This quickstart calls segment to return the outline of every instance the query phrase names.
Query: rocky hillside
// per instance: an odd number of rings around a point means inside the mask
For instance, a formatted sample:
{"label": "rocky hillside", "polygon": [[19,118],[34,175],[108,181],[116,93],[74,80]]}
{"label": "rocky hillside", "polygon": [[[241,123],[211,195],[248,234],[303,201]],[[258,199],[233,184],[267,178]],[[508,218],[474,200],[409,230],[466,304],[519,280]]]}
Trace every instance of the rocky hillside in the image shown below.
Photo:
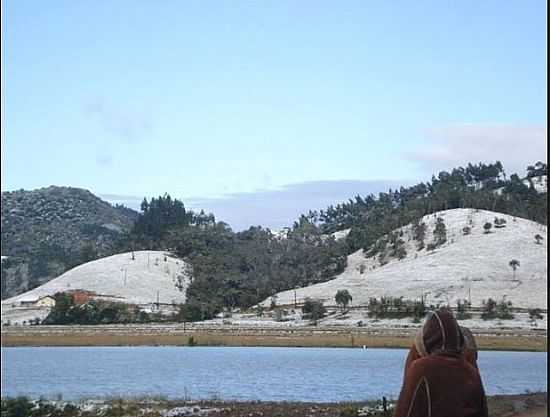
{"label": "rocky hillside", "polygon": [[115,207],[83,189],[51,186],[46,188],[30,191],[1,192],[1,227],[2,279],[2,299],[15,295],[35,287],[62,273],[75,265],[112,253],[121,237],[130,229],[138,213],[125,207]]}
{"label": "rocky hillside", "polygon": [[[408,225],[379,240],[375,246],[365,253],[362,249],[348,256],[347,269],[333,280],[299,289],[278,293],[276,298],[279,305],[292,305],[295,299],[300,303],[307,297],[321,300],[327,305],[335,305],[335,293],[341,289],[347,289],[353,297],[353,306],[367,305],[371,297],[400,297],[418,301],[422,296],[428,304],[448,304],[455,306],[457,300],[470,299],[473,307],[481,306],[482,302],[490,297],[496,300],[506,299],[512,302],[514,307],[547,309],[547,227],[528,220],[485,210],[465,209],[453,209],[426,216],[421,220],[425,225],[424,236],[422,245],[417,227]],[[444,223],[444,235],[435,233],[437,223]],[[511,260],[518,260],[515,271],[510,264]],[[262,303],[268,307],[272,299],[267,299]]]}

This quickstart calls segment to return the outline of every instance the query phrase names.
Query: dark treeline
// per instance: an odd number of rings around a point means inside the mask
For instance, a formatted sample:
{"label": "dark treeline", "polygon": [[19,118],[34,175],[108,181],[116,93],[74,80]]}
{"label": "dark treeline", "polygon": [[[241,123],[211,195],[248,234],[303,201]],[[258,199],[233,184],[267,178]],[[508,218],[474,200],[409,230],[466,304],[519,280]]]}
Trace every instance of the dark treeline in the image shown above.
{"label": "dark treeline", "polygon": [[[291,288],[301,287],[324,281],[345,269],[347,249],[344,242],[336,242],[334,238],[322,236],[318,228],[308,223],[297,224],[283,236],[277,235],[262,227],[251,227],[247,230],[236,233],[225,223],[215,221],[215,216],[182,211],[180,202],[166,195],[155,199],[156,204],[165,208],[152,216],[150,211],[144,211],[136,223],[136,227],[129,240],[132,249],[167,248],[191,265],[192,282],[187,290],[187,302],[182,311],[182,317],[187,320],[198,320],[208,318],[225,309],[240,307],[247,308],[280,291]],[[181,213],[181,222],[174,221],[168,225],[167,219],[174,219],[174,211]]]}
{"label": "dark treeline", "polygon": [[[191,265],[193,280],[187,290],[187,302],[181,311],[185,320],[197,320],[209,318],[224,309],[247,308],[280,291],[326,281],[345,268],[347,254],[359,249],[369,249],[380,238],[395,229],[410,223],[416,223],[425,215],[446,209],[469,208],[485,209],[547,223],[547,193],[537,192],[531,181],[541,175],[547,175],[547,165],[540,162],[528,168],[527,184],[516,174],[507,177],[500,161],[493,164],[470,165],[440,173],[429,182],[365,197],[358,196],[348,202],[319,211],[311,211],[299,218],[283,237],[263,227],[251,227],[246,231],[234,232],[227,224],[217,221],[212,214],[196,213],[185,209],[183,203],[166,195],[142,203],[142,211],[128,240],[126,249],[169,249]],[[352,229],[345,239],[336,242],[329,234],[347,228]]]}

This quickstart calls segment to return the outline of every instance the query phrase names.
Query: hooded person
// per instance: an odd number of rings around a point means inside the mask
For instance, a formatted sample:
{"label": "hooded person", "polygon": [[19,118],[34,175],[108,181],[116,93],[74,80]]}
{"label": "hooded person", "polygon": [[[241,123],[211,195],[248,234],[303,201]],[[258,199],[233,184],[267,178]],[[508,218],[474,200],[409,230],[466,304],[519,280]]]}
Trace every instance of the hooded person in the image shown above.
{"label": "hooded person", "polygon": [[[474,335],[472,333],[467,327],[459,326],[461,332],[464,338],[463,354],[466,360],[473,366],[477,369],[478,367],[477,362],[478,354],[478,350]],[[409,368],[412,362],[422,357],[418,352],[415,344],[413,344],[409,351],[405,364],[405,371]],[[423,330],[420,328],[419,332]]]}
{"label": "hooded person", "polygon": [[[485,394],[476,361],[477,351],[473,337],[469,331],[465,332],[459,326],[451,311],[447,309],[442,309],[428,313],[426,320],[416,337],[414,345],[407,358],[403,385],[396,406],[394,417],[487,417],[488,413]],[[466,342],[470,346],[465,350]],[[468,334],[466,339],[464,333]]]}

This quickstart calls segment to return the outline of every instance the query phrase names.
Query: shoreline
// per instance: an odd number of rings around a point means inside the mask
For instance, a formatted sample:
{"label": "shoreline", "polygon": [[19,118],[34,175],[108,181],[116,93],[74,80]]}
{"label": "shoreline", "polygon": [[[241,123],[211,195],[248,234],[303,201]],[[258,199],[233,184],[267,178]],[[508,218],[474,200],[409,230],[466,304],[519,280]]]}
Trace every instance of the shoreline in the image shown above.
{"label": "shoreline", "polygon": [[[396,398],[388,398],[387,407],[387,413],[383,412],[382,398],[375,400],[331,402],[261,401],[169,399],[159,397],[143,398],[121,397],[112,398],[82,399],[73,401],[57,400],[41,400],[41,404],[70,412],[63,414],[71,417],[96,416],[103,416],[109,410],[117,412],[117,415],[133,415],[140,413],[153,417],[201,416],[220,417],[268,417],[293,416],[326,417],[357,416],[370,416],[385,417],[391,415]],[[526,393],[488,396],[489,417],[535,417],[547,415],[547,392]],[[13,397],[2,397],[3,401],[18,401]],[[36,404],[36,400],[30,400],[27,396],[27,400]],[[74,408],[66,408],[70,404]]]}
{"label": "shoreline", "polygon": [[[122,325],[114,326],[51,326],[3,327],[1,333],[1,347],[46,346],[222,346],[245,347],[307,347],[388,348],[410,348],[416,329],[379,328],[371,329],[323,327],[301,328],[254,328],[223,326],[207,328],[173,325],[151,326]],[[479,350],[531,351],[542,352],[547,351],[547,331],[501,330],[472,329]]]}

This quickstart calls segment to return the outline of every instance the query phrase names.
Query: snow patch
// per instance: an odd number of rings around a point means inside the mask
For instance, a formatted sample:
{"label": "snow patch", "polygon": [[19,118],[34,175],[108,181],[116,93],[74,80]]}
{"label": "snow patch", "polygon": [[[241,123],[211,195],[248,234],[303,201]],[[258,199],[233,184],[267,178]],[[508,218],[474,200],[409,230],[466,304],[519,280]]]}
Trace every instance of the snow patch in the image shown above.
{"label": "snow patch", "polygon": [[44,296],[71,290],[82,290],[92,292],[105,299],[109,299],[132,304],[149,304],[158,302],[164,304],[179,304],[185,302],[186,288],[190,281],[187,266],[184,262],[163,251],[136,251],[119,254],[89,262],[74,268],[41,286],[20,295],[2,301],[2,306],[18,305],[22,302],[33,302]]}

